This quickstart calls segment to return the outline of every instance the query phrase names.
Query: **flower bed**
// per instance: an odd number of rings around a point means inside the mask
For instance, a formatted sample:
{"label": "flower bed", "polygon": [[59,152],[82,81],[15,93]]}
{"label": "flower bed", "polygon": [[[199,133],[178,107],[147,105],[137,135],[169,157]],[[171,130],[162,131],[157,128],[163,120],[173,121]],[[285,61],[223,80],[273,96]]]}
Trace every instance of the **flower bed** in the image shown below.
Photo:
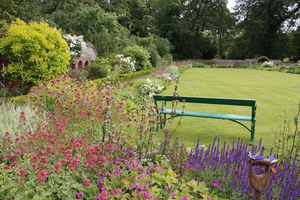
{"label": "flower bed", "polygon": [[[180,145],[177,139],[173,139],[170,130],[165,128],[162,142],[157,142],[154,138],[157,116],[152,102],[143,97],[137,104],[130,102],[127,85],[107,85],[103,88],[99,88],[94,82],[80,83],[68,77],[50,81],[48,85],[42,84],[31,92],[24,100],[29,101],[35,114],[30,116],[24,111],[20,112],[18,128],[3,133],[0,155],[1,165],[0,172],[0,199],[171,199],[247,199],[254,196],[254,191],[249,185],[248,174],[248,151],[263,153],[263,147],[257,146],[249,147],[241,141],[228,145],[222,145],[216,140],[206,149],[197,145],[190,155],[184,145]],[[299,196],[300,186],[299,181],[300,174],[299,159],[298,155],[294,158],[288,159],[274,166],[278,174],[272,174],[270,187],[263,194],[265,199],[295,199]],[[29,122],[28,117],[36,119]]]}

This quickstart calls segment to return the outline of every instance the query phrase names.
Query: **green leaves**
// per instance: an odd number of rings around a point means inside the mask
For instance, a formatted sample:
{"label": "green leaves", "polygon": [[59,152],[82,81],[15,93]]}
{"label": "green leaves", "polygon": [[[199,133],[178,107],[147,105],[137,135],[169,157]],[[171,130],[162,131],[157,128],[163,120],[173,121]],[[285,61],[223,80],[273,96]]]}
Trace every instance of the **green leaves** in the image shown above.
{"label": "green leaves", "polygon": [[70,57],[69,53],[67,50],[67,42],[61,38],[62,36],[60,31],[49,27],[48,23],[42,22],[38,23],[36,22],[32,22],[27,25],[24,21],[18,19],[13,23],[11,24],[8,30],[6,39],[5,37],[0,44],[0,53],[5,54],[9,59],[9,64],[6,69],[8,74],[10,74],[14,79],[18,78],[36,85],[39,80],[44,80],[45,77],[57,77],[58,75],[66,72]]}

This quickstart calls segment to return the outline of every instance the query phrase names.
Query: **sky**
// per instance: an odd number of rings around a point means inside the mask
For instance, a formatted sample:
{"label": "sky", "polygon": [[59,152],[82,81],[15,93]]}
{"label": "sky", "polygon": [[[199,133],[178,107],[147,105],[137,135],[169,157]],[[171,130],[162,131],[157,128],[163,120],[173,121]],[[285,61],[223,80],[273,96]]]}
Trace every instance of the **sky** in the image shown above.
{"label": "sky", "polygon": [[228,2],[227,7],[232,10],[232,9],[235,5],[235,0],[228,0]]}

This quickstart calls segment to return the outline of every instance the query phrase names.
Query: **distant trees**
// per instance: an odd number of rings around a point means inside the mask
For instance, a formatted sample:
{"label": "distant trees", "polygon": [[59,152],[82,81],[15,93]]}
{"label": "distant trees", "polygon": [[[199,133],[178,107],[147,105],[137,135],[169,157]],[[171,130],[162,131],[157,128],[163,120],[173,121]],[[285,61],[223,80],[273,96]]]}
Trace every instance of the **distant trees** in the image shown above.
{"label": "distant trees", "polygon": [[[161,58],[171,52],[175,59],[182,59],[197,58],[210,59],[215,57],[222,58],[236,58],[240,59],[251,58],[262,55],[280,59],[288,57],[292,60],[299,59],[298,47],[296,47],[299,30],[296,23],[299,18],[299,1],[295,0],[237,0],[235,12],[231,12],[227,9],[226,0],[112,0],[49,0],[45,1],[35,0],[2,0],[0,4],[1,19],[7,21],[19,17],[26,22],[47,20],[51,27],[59,27],[65,34],[83,35],[85,41],[93,43],[101,57],[105,57],[118,53],[127,46],[139,45],[140,38],[156,37],[152,44],[145,46],[151,54],[157,57],[156,50]],[[0,20],[0,28],[3,23]]]}
{"label": "distant trees", "polygon": [[[295,0],[238,0],[235,9],[239,22],[237,26],[239,33],[234,43],[233,50],[231,53],[231,58],[252,58],[260,55],[264,55],[269,57],[282,59],[286,55],[285,49],[293,48],[294,47],[288,46],[289,40],[285,31],[287,27],[294,25],[295,20],[299,19],[300,13],[299,11],[300,7],[299,1]],[[237,51],[240,47],[241,51]]]}

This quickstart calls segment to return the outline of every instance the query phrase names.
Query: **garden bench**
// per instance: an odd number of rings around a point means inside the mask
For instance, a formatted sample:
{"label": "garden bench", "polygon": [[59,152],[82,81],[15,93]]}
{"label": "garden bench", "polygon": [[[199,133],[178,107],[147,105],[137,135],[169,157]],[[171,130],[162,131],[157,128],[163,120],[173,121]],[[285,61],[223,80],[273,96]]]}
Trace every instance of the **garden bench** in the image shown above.
{"label": "garden bench", "polygon": [[[152,95],[154,100],[158,115],[158,120],[157,124],[156,133],[157,135],[159,128],[163,129],[167,120],[171,119],[172,117],[185,116],[195,117],[219,119],[228,120],[235,122],[241,125],[245,128],[251,133],[250,146],[252,146],[255,132],[256,112],[256,100],[238,99],[219,98],[199,97],[179,96],[173,97],[175,96]],[[251,115],[243,115],[229,114],[211,113],[199,112],[183,110],[174,110],[166,108],[167,102],[177,101],[189,103],[208,104],[228,105],[233,106],[247,106],[252,108]],[[245,125],[238,121],[251,121],[251,130]],[[161,102],[164,104],[161,106],[159,106],[157,102]],[[165,115],[171,115],[171,117],[167,119]]]}

